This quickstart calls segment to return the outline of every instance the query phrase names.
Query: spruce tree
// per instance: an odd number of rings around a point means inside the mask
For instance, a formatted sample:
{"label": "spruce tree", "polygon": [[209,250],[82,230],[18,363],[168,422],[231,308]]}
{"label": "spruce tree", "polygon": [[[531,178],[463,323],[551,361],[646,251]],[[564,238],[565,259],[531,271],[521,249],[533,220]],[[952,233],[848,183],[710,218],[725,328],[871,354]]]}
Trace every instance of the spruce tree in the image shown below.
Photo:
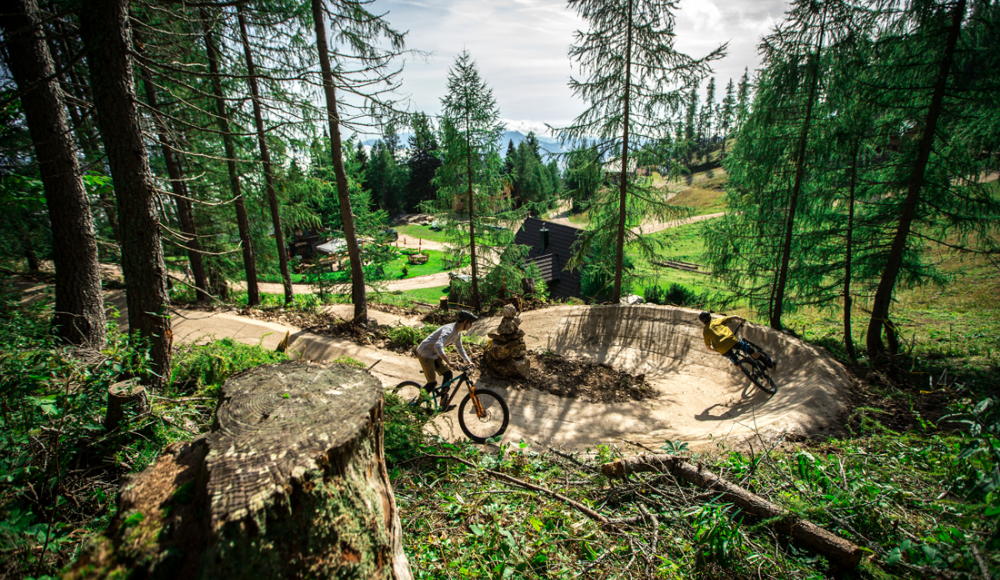
{"label": "spruce tree", "polygon": [[[644,188],[632,180],[630,173],[635,141],[665,137],[672,132],[671,116],[684,105],[685,92],[710,73],[709,63],[725,54],[723,46],[701,59],[695,59],[674,50],[674,2],[661,0],[570,0],[569,5],[591,26],[588,32],[576,31],[576,44],[570,47],[569,56],[578,63],[585,80],[570,79],[570,88],[589,105],[570,127],[562,130],[563,142],[573,142],[588,136],[598,136],[601,155],[616,158],[615,170],[618,174],[618,195],[602,199],[574,263],[579,265],[595,243],[612,248],[613,278],[612,301],[617,302],[621,296],[626,240],[635,240],[643,251],[653,250],[629,224],[638,225],[637,218],[629,215],[630,206],[644,218],[665,216],[671,211],[662,201],[662,193]],[[645,207],[639,208],[632,202],[642,200]]]}
{"label": "spruce tree", "polygon": [[[444,208],[450,210],[460,205],[468,218],[468,223],[452,225],[458,247],[468,247],[471,264],[471,299],[473,308],[478,311],[481,307],[480,284],[481,262],[497,263],[492,254],[504,246],[498,221],[514,222],[502,197],[502,162],[499,157],[498,143],[504,127],[499,120],[499,111],[491,89],[480,75],[477,66],[467,51],[463,51],[456,59],[448,74],[447,94],[442,98],[445,155],[442,167],[438,168],[436,181]],[[485,240],[489,246],[483,256],[478,250],[476,245]]]}

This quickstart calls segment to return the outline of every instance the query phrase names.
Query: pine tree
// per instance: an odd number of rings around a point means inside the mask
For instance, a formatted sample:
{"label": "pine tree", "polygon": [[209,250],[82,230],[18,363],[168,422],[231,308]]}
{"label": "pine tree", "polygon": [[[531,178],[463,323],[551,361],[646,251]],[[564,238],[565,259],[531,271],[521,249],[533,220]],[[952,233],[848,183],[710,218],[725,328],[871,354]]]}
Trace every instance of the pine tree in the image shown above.
{"label": "pine tree", "polygon": [[[628,226],[637,225],[635,216],[651,217],[664,216],[671,211],[662,201],[660,192],[643,188],[630,179],[630,165],[633,161],[633,141],[665,137],[671,133],[670,116],[684,104],[684,92],[710,73],[709,62],[723,56],[724,46],[702,59],[694,59],[676,51],[673,45],[674,3],[662,0],[571,0],[569,4],[591,27],[589,32],[576,32],[576,43],[569,50],[570,57],[578,62],[586,80],[570,79],[570,89],[588,103],[588,108],[562,134],[563,142],[577,141],[587,136],[599,136],[599,152],[617,158],[618,196],[603,199],[595,208],[593,227],[588,231],[573,263],[579,266],[595,243],[613,249],[614,282],[611,298],[616,303],[621,297],[626,239],[635,240],[642,251],[652,251],[651,246]],[[631,202],[639,199],[648,202],[641,209]],[[629,215],[630,205],[638,214]]]}
{"label": "pine tree", "polygon": [[735,127],[738,129],[740,124],[748,113],[750,102],[750,85],[748,68],[746,68],[738,84],[737,90],[736,113],[736,123]]}
{"label": "pine tree", "polygon": [[[450,209],[460,202],[468,217],[468,224],[455,228],[462,247],[467,245],[471,262],[471,297],[473,309],[480,310],[480,262],[488,257],[477,254],[477,243],[483,238],[495,238],[495,229],[482,227],[498,225],[485,220],[492,205],[492,213],[503,219],[508,215],[501,199],[502,181],[502,165],[497,148],[504,127],[499,121],[499,112],[492,91],[480,75],[477,67],[467,51],[463,51],[449,70],[447,92],[442,99],[445,156],[442,167],[438,169],[436,182],[446,208]],[[490,239],[491,247],[497,240]]]}
{"label": "pine tree", "polygon": [[436,191],[432,182],[437,168],[441,166],[441,162],[438,142],[430,119],[425,113],[417,112],[411,119],[413,134],[409,140],[410,155],[407,161],[408,171],[406,191],[406,211],[419,211],[420,205],[426,202],[432,202],[436,197]]}
{"label": "pine tree", "polygon": [[715,93],[716,87],[715,82],[715,78],[711,76],[706,89],[706,99],[700,110],[698,120],[699,145],[703,150],[706,157],[706,162],[714,140],[713,130],[715,122],[716,102]]}
{"label": "pine tree", "polygon": [[721,151],[724,156],[726,145],[726,141],[733,123],[736,112],[737,104],[736,97],[734,93],[734,84],[731,78],[726,86],[726,95],[722,102],[719,118],[719,125],[722,141],[722,147]]}

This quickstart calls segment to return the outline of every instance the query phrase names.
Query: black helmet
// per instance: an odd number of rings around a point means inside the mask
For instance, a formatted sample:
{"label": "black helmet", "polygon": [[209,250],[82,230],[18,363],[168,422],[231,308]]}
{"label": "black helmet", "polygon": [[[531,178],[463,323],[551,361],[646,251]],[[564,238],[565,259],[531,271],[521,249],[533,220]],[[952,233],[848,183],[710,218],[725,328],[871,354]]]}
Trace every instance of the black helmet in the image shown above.
{"label": "black helmet", "polygon": [[474,314],[468,311],[463,310],[458,313],[457,318],[459,322],[469,322],[469,323],[477,321],[478,317]]}
{"label": "black helmet", "polygon": [[711,319],[711,315],[708,311],[704,311],[699,314],[699,315],[698,319],[704,323],[708,323]]}

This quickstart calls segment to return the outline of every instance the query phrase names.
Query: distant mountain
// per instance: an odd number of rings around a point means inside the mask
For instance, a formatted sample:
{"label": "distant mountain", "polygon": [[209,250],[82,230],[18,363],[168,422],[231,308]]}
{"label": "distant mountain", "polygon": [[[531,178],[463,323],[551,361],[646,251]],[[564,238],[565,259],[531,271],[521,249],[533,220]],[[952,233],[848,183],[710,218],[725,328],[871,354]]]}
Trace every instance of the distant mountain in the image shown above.
{"label": "distant mountain", "polygon": [[[513,142],[516,149],[526,138],[526,135],[518,131],[505,131],[502,135],[498,143],[499,151],[501,156],[505,156],[508,148],[508,143]],[[547,153],[552,154],[566,153],[569,149],[564,149],[555,138],[543,136],[537,136],[542,150],[543,158]],[[411,133],[399,133],[399,141],[403,150],[408,147],[409,140],[412,135]],[[381,140],[380,138],[370,138],[361,142],[368,150]]]}

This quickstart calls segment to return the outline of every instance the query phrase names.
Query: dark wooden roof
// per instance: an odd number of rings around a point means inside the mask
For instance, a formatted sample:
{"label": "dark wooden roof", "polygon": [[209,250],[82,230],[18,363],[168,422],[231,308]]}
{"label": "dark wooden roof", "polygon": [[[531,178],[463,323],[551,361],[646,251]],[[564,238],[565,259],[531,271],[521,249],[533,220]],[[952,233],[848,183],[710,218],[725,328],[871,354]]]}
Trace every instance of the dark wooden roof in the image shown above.
{"label": "dark wooden roof", "polygon": [[[533,262],[538,266],[549,289],[551,298],[555,299],[581,296],[580,270],[571,271],[564,268],[572,254],[571,248],[582,232],[576,228],[551,223],[535,218],[528,218],[516,234],[514,243],[529,247],[528,253],[525,257],[525,263]],[[541,237],[539,232],[544,224],[549,231],[547,248],[541,248]]]}

